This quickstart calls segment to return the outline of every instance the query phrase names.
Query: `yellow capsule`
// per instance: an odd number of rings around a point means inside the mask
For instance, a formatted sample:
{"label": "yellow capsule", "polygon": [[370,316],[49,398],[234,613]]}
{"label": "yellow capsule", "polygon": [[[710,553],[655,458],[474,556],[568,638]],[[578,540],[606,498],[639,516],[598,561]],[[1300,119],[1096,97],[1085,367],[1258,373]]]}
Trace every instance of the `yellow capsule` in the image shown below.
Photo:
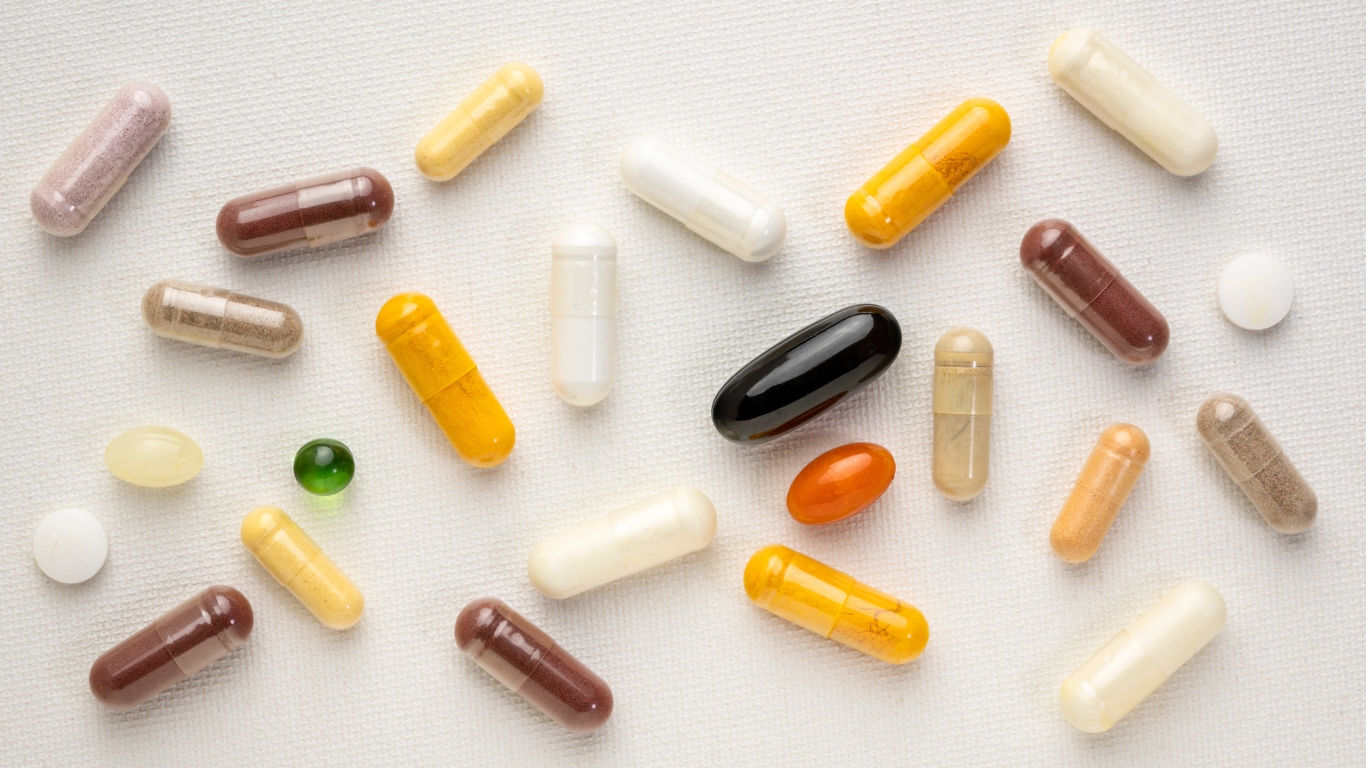
{"label": "yellow capsule", "polygon": [[783,546],[773,545],[760,550],[751,558],[744,572],[745,589],[750,599],[761,608],[802,627],[892,664],[901,664],[916,658],[928,642],[928,626],[922,613],[914,607],[855,580],[850,576]]}
{"label": "yellow capsule", "polygon": [[519,123],[539,105],[543,96],[543,84],[537,72],[525,63],[513,62],[505,65],[477,88],[452,112],[419,141],[415,154],[416,167],[428,178],[438,181],[450,180]]}
{"label": "yellow capsule", "polygon": [[325,555],[314,541],[278,507],[262,506],[252,510],[243,520],[240,533],[243,544],[278,582],[284,586],[325,625],[334,629],[348,629],[360,620],[364,606],[363,596],[353,582]]}
{"label": "yellow capsule", "polygon": [[468,464],[483,468],[495,466],[508,457],[515,443],[515,430],[507,414],[482,377],[474,362],[431,299],[421,293],[404,293],[393,297],[381,308],[376,321],[376,332],[411,387],[428,409],[458,453]]}
{"label": "yellow capsule", "polygon": [[932,474],[935,485],[944,496],[956,501],[966,501],[978,495],[986,485],[988,474],[990,427],[992,408],[994,351],[988,339],[980,331],[960,326],[947,332],[939,339],[934,351],[935,367],[933,391],[933,410],[934,416]]}
{"label": "yellow capsule", "polygon": [[1011,137],[1011,124],[1007,112],[995,101],[975,97],[962,103],[920,139],[898,155],[848,199],[845,210],[846,222],[854,237],[869,248],[890,248],[953,195],[957,189],[1003,150]]}
{"label": "yellow capsule", "polygon": [[1095,554],[1138,479],[1150,455],[1150,444],[1144,432],[1134,425],[1120,423],[1111,426],[1103,432],[1078,477],[1073,490],[1056,520],[1050,534],[1050,543],[1056,555],[1067,562],[1078,563],[1088,560]]}

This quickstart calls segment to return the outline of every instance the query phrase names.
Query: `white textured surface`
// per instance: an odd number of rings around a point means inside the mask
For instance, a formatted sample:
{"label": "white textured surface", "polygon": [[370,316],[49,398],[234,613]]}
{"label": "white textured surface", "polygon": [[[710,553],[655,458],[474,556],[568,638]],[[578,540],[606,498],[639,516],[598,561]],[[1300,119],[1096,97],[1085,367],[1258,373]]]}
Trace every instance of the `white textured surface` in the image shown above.
{"label": "white textured surface", "polygon": [[[360,2],[252,5],[118,2],[87,9],[43,0],[9,6],[0,21],[0,158],[12,183],[0,202],[0,309],[6,535],[0,545],[0,763],[8,765],[485,764],[511,760],[527,765],[1358,765],[1366,745],[1366,622],[1360,429],[1366,361],[1355,350],[1366,286],[1361,240],[1366,173],[1366,12],[1359,2],[1059,2],[1046,5],[815,2],[762,8],[729,2],[417,4]],[[906,334],[901,359],[875,386],[796,434],[750,451],[725,443],[708,421],[713,392],[743,362],[809,321],[860,300],[892,308]],[[1214,123],[1222,146],[1213,168],[1195,179],[1175,179],[1049,82],[1044,55],[1057,33],[1083,23],[1098,28]],[[436,298],[518,426],[518,448],[491,472],[464,466],[404,383],[372,332],[375,312],[393,292],[417,289]],[[526,580],[524,558],[538,539],[682,482],[704,489],[719,509],[717,539],[701,553],[560,603],[541,598]],[[1182,579],[1210,581],[1228,600],[1228,628],[1110,734],[1087,737],[1064,723],[1055,700],[1062,679]],[[844,197],[966,97],[997,98],[1015,121],[1012,145],[953,200],[889,253],[861,249],[844,230]],[[919,605],[933,629],[925,655],[894,668],[815,637],[748,604],[739,577],[752,551],[780,541]],[[364,163],[382,170],[397,190],[397,213],[384,233],[315,253],[237,262],[214,239],[216,210],[235,195]],[[616,175],[621,147],[642,134],[665,135],[777,200],[792,225],[784,250],[764,265],[742,264],[630,194]],[[120,85],[137,78],[160,84],[175,104],[172,129],[84,235],[64,241],[44,235],[27,216],[27,190]],[[128,715],[103,712],[87,691],[87,668],[99,653],[212,582],[240,587],[256,607],[257,631],[233,656]],[[1016,260],[1019,237],[1047,215],[1072,220],[1170,319],[1173,343],[1160,363],[1140,371],[1119,364],[1031,282]],[[620,242],[619,380],[603,404],[579,411],[556,397],[549,378],[549,241],[574,220],[602,223]],[[461,605],[483,594],[506,599],[611,683],[618,709],[593,737],[567,735],[458,654],[451,631]],[[962,323],[985,331],[998,355],[992,478],[981,498],[962,507],[938,498],[929,479],[931,350],[941,332]],[[296,357],[276,362],[157,339],[141,325],[137,303],[149,284],[172,276],[288,302],[303,314],[308,338]],[[1319,522],[1295,538],[1274,534],[1201,446],[1192,421],[1199,402],[1218,389],[1247,396],[1320,494]],[[1073,567],[1050,554],[1047,531],[1098,431],[1119,419],[1141,425],[1153,442],[1153,459],[1096,559]],[[346,634],[326,630],[256,564],[236,537],[241,516],[260,503],[284,506],[366,592],[367,616]],[[500,64],[527,60],[546,80],[545,104],[452,183],[431,184],[411,164],[416,140]],[[890,491],[871,511],[827,529],[802,530],[782,508],[790,479],[819,452],[858,439],[887,445],[902,467]],[[206,469],[184,486],[144,490],[113,478],[99,458],[110,438],[140,423],[180,428],[204,447]],[[1248,334],[1223,321],[1215,297],[1216,278],[1233,254],[1275,253],[1297,276],[1293,312],[1274,330]],[[32,529],[50,510],[72,505],[99,510],[110,539],[109,562],[93,581],[72,588],[47,581],[31,559]],[[359,474],[341,500],[311,500],[291,478],[292,452],[318,435],[342,439],[355,451]]]}

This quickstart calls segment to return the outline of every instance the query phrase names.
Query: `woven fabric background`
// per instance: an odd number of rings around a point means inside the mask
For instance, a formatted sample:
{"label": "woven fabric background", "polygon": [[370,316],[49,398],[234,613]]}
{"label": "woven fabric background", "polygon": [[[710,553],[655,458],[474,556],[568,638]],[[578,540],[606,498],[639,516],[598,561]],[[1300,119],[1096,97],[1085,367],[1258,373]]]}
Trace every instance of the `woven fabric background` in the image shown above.
{"label": "woven fabric background", "polygon": [[[1356,1],[1260,2],[735,2],[241,3],[31,1],[8,6],[0,23],[0,160],[12,182],[0,200],[0,355],[7,534],[0,543],[0,763],[7,765],[807,765],[1359,765],[1366,748],[1366,671],[1362,413],[1363,195],[1366,191],[1366,8]],[[898,363],[870,388],[791,436],[748,450],[724,442],[708,421],[711,397],[736,368],[803,325],[854,302],[879,302],[899,317],[905,341]],[[1050,82],[1044,60],[1053,37],[1078,24],[1096,27],[1210,119],[1222,143],[1214,167],[1193,179],[1172,177]],[[1056,697],[1061,680],[1181,579],[1212,582],[1229,604],[1226,630],[1108,735],[1084,735],[1062,720]],[[703,489],[718,507],[718,535],[705,551],[565,601],[544,599],[527,582],[525,556],[541,538],[682,482]],[[434,296],[518,427],[516,452],[493,471],[467,468],[407,387],[372,331],[380,304],[406,289]],[[846,195],[964,99],[994,97],[1012,116],[1015,136],[1003,154],[895,249],[876,253],[855,244],[841,218]],[[751,606],[739,579],[748,556],[782,542],[919,606],[931,624],[931,643],[918,661],[894,668],[822,639]],[[585,410],[561,403],[549,382],[549,241],[574,220],[597,221],[616,235],[620,249],[619,381],[607,401]],[[750,266],[713,247],[627,192],[616,172],[621,147],[640,134],[659,134],[761,190],[786,209],[791,234],[771,262]],[[396,215],[383,233],[320,250],[243,263],[215,241],[216,210],[237,195],[360,164],[381,169],[397,191]],[[1051,215],[1072,220],[1168,317],[1173,343],[1160,363],[1137,371],[1120,364],[1033,284],[1016,257],[1024,230]],[[162,86],[175,105],[172,128],[91,227],[70,240],[43,234],[28,214],[28,189],[120,86],[142,78]],[[451,628],[462,605],[485,594],[508,601],[611,683],[617,708],[606,728],[589,737],[566,734],[456,651]],[[130,714],[104,712],[87,691],[87,669],[99,654],[207,584],[238,586],[257,611],[249,644]],[[932,344],[960,323],[986,332],[997,351],[991,482],[967,505],[940,499],[930,480]],[[1197,440],[1193,414],[1205,396],[1224,389],[1247,396],[1319,493],[1319,522],[1301,537],[1273,533]],[[138,317],[142,292],[169,276],[290,303],[305,318],[306,344],[292,359],[271,361],[155,338]],[[547,88],[544,105],[453,182],[430,183],[412,165],[415,142],[500,64],[519,58],[539,69]],[[1141,425],[1154,455],[1098,556],[1085,565],[1065,565],[1050,553],[1047,533],[1099,431],[1116,420]],[[366,617],[348,633],[324,629],[239,544],[240,518],[261,503],[285,507],[366,593]],[[822,451],[859,439],[889,447],[900,473],[876,507],[840,525],[806,530],[784,512],[785,491],[798,470]],[[1267,333],[1242,332],[1221,317],[1214,286],[1224,263],[1251,250],[1275,254],[1292,269],[1298,294],[1289,318]],[[143,489],[116,480],[101,463],[109,439],[144,423],[171,426],[196,438],[207,458],[201,475],[179,488]],[[49,582],[31,559],[32,530],[47,512],[74,504],[102,519],[111,543],[104,571],[79,587]],[[294,450],[319,435],[343,439],[357,455],[358,476],[342,498],[309,498],[290,474]]]}

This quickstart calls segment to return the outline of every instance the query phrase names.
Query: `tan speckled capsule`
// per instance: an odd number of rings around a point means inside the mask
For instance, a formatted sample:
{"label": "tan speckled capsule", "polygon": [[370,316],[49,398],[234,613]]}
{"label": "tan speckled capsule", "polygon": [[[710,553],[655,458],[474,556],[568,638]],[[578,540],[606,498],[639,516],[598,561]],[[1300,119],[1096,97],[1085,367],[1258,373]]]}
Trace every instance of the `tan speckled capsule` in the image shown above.
{"label": "tan speckled capsule", "polygon": [[1057,557],[1072,563],[1084,562],[1095,554],[1137,481],[1150,455],[1150,444],[1144,432],[1134,425],[1119,423],[1109,427],[1102,433],[1076,481],[1073,491],[1056,519],[1050,534],[1050,543]]}
{"label": "tan speckled capsule", "polygon": [[209,347],[228,349],[271,358],[281,358],[292,354],[301,345],[303,328],[299,315],[287,305],[177,280],[164,280],[151,287],[142,301],[142,313],[147,326],[157,335]]}
{"label": "tan speckled capsule", "polygon": [[1197,428],[1204,443],[1233,480],[1254,504],[1274,530],[1288,534],[1301,533],[1314,523],[1317,512],[1317,499],[1314,491],[1288,458],[1279,444],[1246,400],[1230,393],[1218,393],[1208,398],[1199,408],[1196,419]]}

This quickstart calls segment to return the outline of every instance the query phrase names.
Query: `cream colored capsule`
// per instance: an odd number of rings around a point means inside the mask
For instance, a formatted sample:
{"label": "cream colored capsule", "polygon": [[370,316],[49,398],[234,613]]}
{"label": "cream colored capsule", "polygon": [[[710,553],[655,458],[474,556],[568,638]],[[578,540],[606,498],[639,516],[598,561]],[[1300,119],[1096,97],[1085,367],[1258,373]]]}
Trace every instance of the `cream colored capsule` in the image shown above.
{"label": "cream colored capsule", "polygon": [[572,529],[545,539],[534,547],[527,564],[528,573],[534,586],[549,598],[563,599],[645,570],[706,547],[715,534],[716,514],[712,502],[698,489],[680,486],[648,498]]}
{"label": "cream colored capsule", "polygon": [[941,494],[955,501],[968,501],[981,493],[988,479],[990,429],[993,389],[993,349],[988,339],[980,332],[972,328],[960,327],[946,332],[936,344],[933,395],[934,426],[932,466],[934,483]]}
{"label": "cream colored capsule", "polygon": [[113,439],[106,448],[104,460],[111,472],[124,481],[144,487],[166,487],[181,484],[195,477],[202,469],[204,462],[203,452],[192,438],[176,430],[159,426],[142,426],[127,430]]}
{"label": "cream colored capsule", "polygon": [[1150,455],[1150,444],[1144,432],[1134,425],[1120,423],[1108,427],[1100,436],[1077,479],[1073,490],[1056,520],[1050,534],[1050,543],[1056,555],[1067,562],[1076,563],[1086,561],[1095,554],[1137,481]]}
{"label": "cream colored capsule", "polygon": [[284,586],[325,625],[334,629],[348,629],[360,620],[364,606],[363,596],[351,580],[325,555],[314,541],[281,509],[271,506],[261,506],[252,510],[242,522],[241,537],[243,544],[278,582]]}
{"label": "cream colored capsule", "polygon": [[543,84],[537,72],[527,65],[517,61],[505,65],[478,87],[452,112],[420,140],[415,153],[416,166],[427,177],[436,181],[445,181],[454,177],[519,123],[539,105],[543,96]]}

